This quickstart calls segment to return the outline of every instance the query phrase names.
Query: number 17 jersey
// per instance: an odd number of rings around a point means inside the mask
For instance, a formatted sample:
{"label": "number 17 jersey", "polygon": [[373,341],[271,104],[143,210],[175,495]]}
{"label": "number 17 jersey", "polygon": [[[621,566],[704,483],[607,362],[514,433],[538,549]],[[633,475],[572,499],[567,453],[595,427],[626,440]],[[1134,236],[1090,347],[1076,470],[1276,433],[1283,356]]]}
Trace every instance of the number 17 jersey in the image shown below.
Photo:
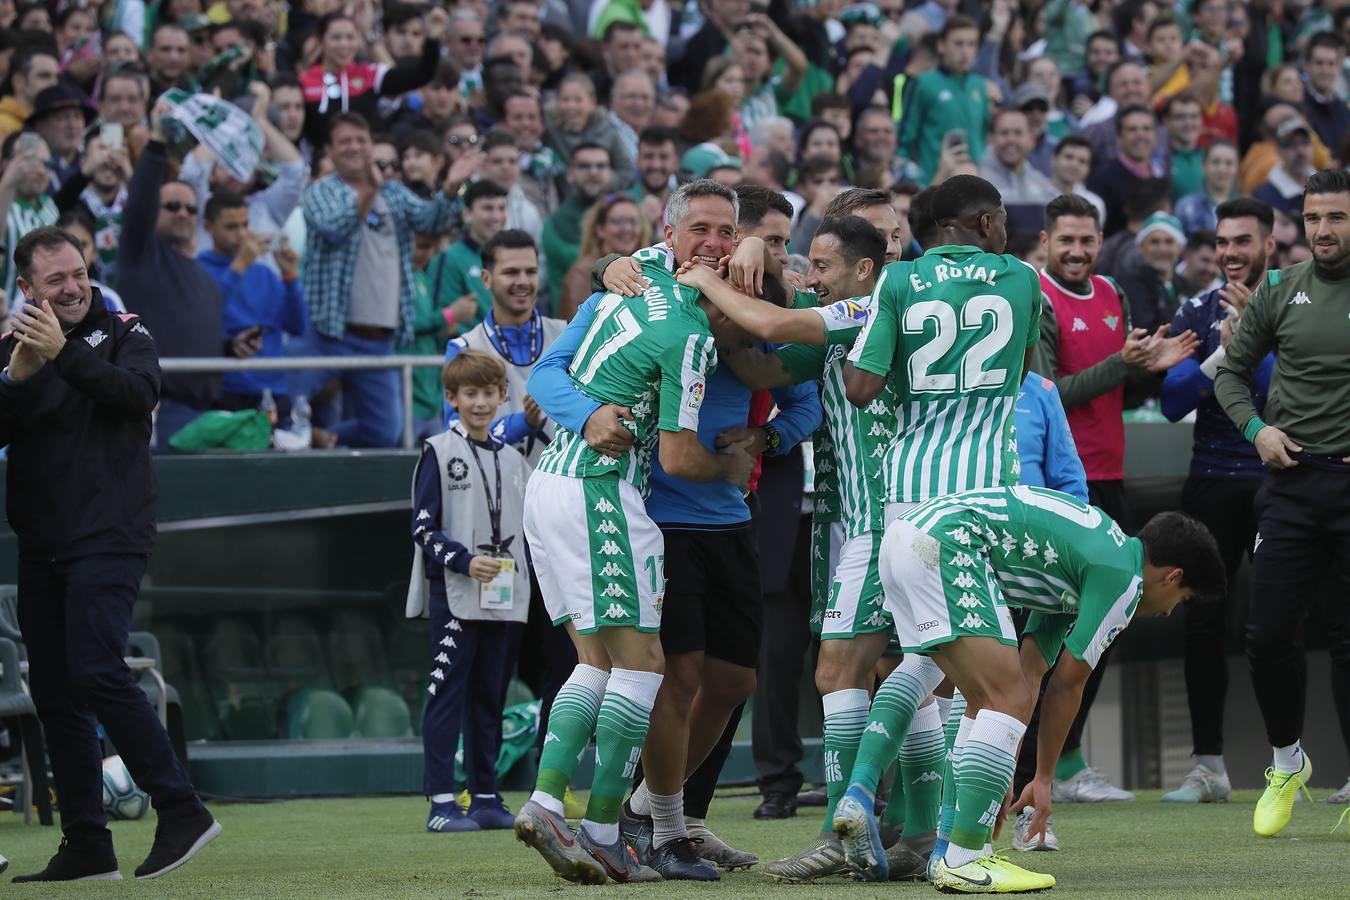
{"label": "number 17 jersey", "polygon": [[887,265],[874,291],[870,316],[848,357],[856,368],[889,379],[896,404],[896,427],[882,464],[886,502],[918,502],[953,492],[1013,484],[1020,469],[1012,424],[1013,408],[1022,379],[1025,354],[1038,338],[1041,294],[1038,272],[1012,255],[988,253],[975,246],[939,246],[912,262]]}

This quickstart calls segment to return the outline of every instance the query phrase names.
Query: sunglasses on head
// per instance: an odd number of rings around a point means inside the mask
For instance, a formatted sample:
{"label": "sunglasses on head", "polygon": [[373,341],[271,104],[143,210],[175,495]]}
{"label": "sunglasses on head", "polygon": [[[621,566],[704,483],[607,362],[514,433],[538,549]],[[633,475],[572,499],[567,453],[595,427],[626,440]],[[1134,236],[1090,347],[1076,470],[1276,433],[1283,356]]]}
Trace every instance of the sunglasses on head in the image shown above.
{"label": "sunglasses on head", "polygon": [[191,215],[195,216],[198,212],[198,206],[192,203],[186,203],[177,200],[173,200],[162,203],[162,209],[175,214],[184,211]]}

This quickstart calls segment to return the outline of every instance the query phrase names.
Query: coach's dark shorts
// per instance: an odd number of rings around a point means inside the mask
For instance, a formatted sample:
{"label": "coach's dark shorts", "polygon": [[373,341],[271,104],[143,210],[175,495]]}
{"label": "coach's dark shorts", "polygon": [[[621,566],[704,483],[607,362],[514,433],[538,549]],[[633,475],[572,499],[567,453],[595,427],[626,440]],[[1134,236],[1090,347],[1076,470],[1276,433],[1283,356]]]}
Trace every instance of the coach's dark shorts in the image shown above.
{"label": "coach's dark shorts", "polygon": [[666,590],[662,612],[660,635],[664,653],[671,654],[703,651],[709,656],[753,670],[757,664],[762,626],[762,597],[757,548],[749,523],[742,527],[713,531],[672,530],[664,526]]}

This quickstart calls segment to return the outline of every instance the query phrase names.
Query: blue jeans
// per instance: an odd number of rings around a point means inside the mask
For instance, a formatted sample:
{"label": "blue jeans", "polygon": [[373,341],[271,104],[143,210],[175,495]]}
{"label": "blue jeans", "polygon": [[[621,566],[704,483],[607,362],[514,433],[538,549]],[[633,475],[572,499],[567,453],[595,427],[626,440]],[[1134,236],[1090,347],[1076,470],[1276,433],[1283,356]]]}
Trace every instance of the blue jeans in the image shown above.
{"label": "blue jeans", "polygon": [[[338,379],[342,387],[342,411],[323,424],[336,434],[339,445],[351,447],[388,448],[401,446],[403,421],[400,370],[332,370],[322,369],[295,373],[291,380],[290,397],[312,397],[328,382]],[[369,340],[346,334],[339,340],[312,334],[288,345],[288,355],[339,357],[380,356],[394,354],[395,339]],[[315,407],[316,417],[321,417],[321,411]]]}

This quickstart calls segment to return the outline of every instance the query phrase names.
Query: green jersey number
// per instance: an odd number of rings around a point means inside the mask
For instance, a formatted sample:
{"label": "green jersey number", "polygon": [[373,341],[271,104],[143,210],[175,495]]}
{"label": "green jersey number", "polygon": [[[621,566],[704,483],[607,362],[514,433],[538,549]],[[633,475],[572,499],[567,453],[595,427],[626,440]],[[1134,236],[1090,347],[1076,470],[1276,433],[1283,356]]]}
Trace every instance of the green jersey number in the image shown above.
{"label": "green jersey number", "polygon": [[[631,309],[623,305],[624,298],[616,294],[607,294],[598,305],[595,318],[574,358],[584,366],[574,374],[579,385],[589,385],[605,361],[639,336],[643,329]],[[614,325],[614,331],[591,354],[592,346],[612,318]]]}
{"label": "green jersey number", "polygon": [[[976,295],[961,305],[959,320],[956,309],[944,302],[934,300],[915,303],[906,308],[902,324],[905,334],[923,335],[930,320],[935,324],[934,336],[910,356],[908,363],[910,389],[916,393],[951,393],[1003,387],[1009,374],[1006,368],[985,369],[989,361],[1006,348],[1012,333],[1014,314],[1007,300],[997,295]],[[961,331],[981,330],[987,317],[993,320],[990,333],[976,341],[965,350],[960,360],[959,373],[930,371],[954,348]]]}
{"label": "green jersey number", "polygon": [[[1026,505],[1057,516],[1089,530],[1098,528],[1102,523],[1103,517],[1099,510],[1091,505],[1084,506],[1071,502],[1065,496],[1049,490],[1026,485],[1015,485],[1009,489],[1017,499]],[[1127,538],[1117,523],[1112,522],[1106,533],[1117,547],[1123,547]]]}

